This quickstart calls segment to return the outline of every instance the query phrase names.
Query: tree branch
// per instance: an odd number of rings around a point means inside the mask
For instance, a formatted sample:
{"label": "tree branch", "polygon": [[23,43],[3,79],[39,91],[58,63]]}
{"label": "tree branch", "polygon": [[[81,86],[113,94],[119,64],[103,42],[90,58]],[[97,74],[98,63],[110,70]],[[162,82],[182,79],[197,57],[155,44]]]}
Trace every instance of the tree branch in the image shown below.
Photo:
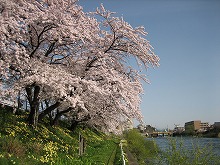
{"label": "tree branch", "polygon": [[56,27],[52,25],[54,24],[51,25],[48,25],[44,27],[42,31],[41,31],[39,35],[38,34],[37,30],[31,25],[31,26],[34,30],[37,36],[37,44],[38,45],[34,46],[32,42],[32,36],[31,38],[31,42],[32,46],[33,46],[36,48],[31,52],[30,57],[33,57],[34,54],[39,47],[42,42],[46,40],[44,39],[43,39],[40,41],[41,38],[44,33]]}
{"label": "tree branch", "polygon": [[46,53],[45,54],[46,57],[48,57],[48,56],[54,49],[54,47],[57,41],[55,41],[51,43]]}
{"label": "tree branch", "polygon": [[61,103],[57,101],[56,103],[47,108],[42,112],[40,114],[38,118],[39,121],[43,119],[44,117],[55,109],[60,106]]}
{"label": "tree branch", "polygon": [[93,63],[94,63],[99,59],[95,56],[93,59],[86,64],[86,68],[85,71],[86,71],[90,70],[88,69],[91,68]]}

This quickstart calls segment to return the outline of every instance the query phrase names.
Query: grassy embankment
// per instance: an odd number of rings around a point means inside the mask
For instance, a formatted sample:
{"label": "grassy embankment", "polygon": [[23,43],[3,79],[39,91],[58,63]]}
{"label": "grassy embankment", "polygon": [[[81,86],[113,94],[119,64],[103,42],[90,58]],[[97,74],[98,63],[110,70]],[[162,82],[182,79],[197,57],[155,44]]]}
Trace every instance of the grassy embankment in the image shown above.
{"label": "grassy embankment", "polygon": [[[30,164],[35,165],[47,164],[60,165],[89,165],[94,164],[101,165],[121,165],[122,163],[121,151],[119,145],[120,140],[119,137],[113,136],[108,136],[93,129],[79,127],[74,131],[69,131],[63,122],[60,127],[52,127],[46,124],[39,124],[36,130],[26,124],[27,114],[14,115],[8,111],[0,108],[0,165],[9,165],[13,164],[28,165]],[[124,139],[126,139],[123,146],[125,153],[127,150],[127,159],[129,160],[128,152],[132,153],[134,159],[141,165],[148,164],[148,165],[153,164],[171,164],[175,165],[177,163],[181,165],[199,164],[206,165],[211,163],[216,165],[220,164],[220,160],[212,154],[212,149],[207,146],[201,148],[197,145],[192,151],[188,151],[183,145],[183,143],[179,143],[171,140],[169,149],[163,152],[159,150],[154,142],[147,140],[134,129],[124,133]],[[86,139],[86,152],[81,156],[79,156],[79,133]]]}
{"label": "grassy embankment", "polygon": [[[26,123],[27,114],[14,115],[0,107],[0,164],[3,165],[19,164],[24,165],[32,164],[33,165],[47,164],[66,165],[70,165],[109,164],[121,164],[121,155],[119,147],[119,138],[112,136],[108,136],[95,130],[87,128],[83,129],[81,127],[77,127],[77,128],[74,132],[67,129],[65,126],[53,127],[43,124],[38,125],[37,129],[34,129]],[[85,153],[81,156],[79,156],[79,131],[86,141],[86,149]]]}
{"label": "grassy embankment", "polygon": [[[138,163],[139,165],[154,164],[154,160],[157,159],[157,154],[159,150],[155,142],[153,141],[147,140],[146,137],[143,136],[135,129],[131,130],[130,130],[124,133],[124,140],[125,138],[127,142],[128,143],[124,145],[124,148],[125,152],[131,152],[134,157]],[[127,155],[129,155],[128,153]]]}

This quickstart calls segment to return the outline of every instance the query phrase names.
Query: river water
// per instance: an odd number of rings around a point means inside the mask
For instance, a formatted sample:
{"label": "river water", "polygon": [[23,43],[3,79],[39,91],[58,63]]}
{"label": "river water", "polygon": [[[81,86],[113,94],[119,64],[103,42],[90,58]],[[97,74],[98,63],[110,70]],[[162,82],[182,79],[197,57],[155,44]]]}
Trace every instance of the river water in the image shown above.
{"label": "river water", "polygon": [[189,151],[194,149],[192,148],[198,147],[202,149],[202,148],[206,147],[210,147],[211,150],[213,154],[220,157],[220,138],[206,138],[182,137],[171,137],[165,138],[167,137],[163,137],[161,138],[152,138],[156,143],[160,149],[166,151],[164,150],[169,149],[170,145],[170,141],[176,141],[178,148],[178,144],[182,143],[185,149]]}

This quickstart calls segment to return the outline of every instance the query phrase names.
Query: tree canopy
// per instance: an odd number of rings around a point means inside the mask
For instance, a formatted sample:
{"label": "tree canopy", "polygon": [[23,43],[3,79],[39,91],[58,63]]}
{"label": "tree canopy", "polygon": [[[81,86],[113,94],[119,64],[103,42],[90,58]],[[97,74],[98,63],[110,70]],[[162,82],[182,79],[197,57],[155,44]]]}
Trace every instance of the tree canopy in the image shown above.
{"label": "tree canopy", "polygon": [[117,133],[119,124],[129,119],[136,119],[141,122],[142,118],[140,110],[141,95],[143,92],[141,80],[145,79],[144,75],[140,74],[139,70],[129,65],[128,61],[131,57],[136,59],[138,65],[143,66],[147,68],[151,66],[159,66],[159,58],[154,54],[153,49],[149,42],[145,37],[146,33],[143,27],[134,28],[120,17],[114,17],[114,13],[106,10],[102,4],[96,11],[88,13],[83,12],[82,7],[78,5],[76,1],[72,0],[0,0],[0,95],[2,99],[5,98],[17,101],[18,95],[23,94],[28,101],[30,106],[30,110],[28,119],[30,124],[36,125],[43,117],[56,110],[55,119],[57,114],[64,115],[71,120],[78,121],[85,121],[89,124],[99,126],[104,130]]}

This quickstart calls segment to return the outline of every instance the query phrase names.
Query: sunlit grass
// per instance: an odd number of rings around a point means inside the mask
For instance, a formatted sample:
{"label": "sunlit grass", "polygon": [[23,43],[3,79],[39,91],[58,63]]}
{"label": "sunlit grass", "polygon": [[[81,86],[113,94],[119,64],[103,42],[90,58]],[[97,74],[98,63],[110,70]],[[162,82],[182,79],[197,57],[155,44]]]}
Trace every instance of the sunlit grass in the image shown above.
{"label": "sunlit grass", "polygon": [[[42,164],[55,165],[81,165],[95,163],[101,164],[105,164],[111,161],[115,161],[114,159],[115,155],[111,155],[117,149],[119,140],[116,138],[109,137],[106,135],[97,131],[93,131],[92,129],[79,127],[73,132],[64,127],[59,126],[53,127],[40,123],[36,129],[34,129],[26,123],[27,114],[14,115],[5,111],[0,109],[1,116],[0,119],[0,123],[3,125],[0,128],[0,164],[6,165],[9,164],[25,164],[38,165]],[[86,152],[81,156],[79,156],[79,133],[83,136],[86,142]]]}

